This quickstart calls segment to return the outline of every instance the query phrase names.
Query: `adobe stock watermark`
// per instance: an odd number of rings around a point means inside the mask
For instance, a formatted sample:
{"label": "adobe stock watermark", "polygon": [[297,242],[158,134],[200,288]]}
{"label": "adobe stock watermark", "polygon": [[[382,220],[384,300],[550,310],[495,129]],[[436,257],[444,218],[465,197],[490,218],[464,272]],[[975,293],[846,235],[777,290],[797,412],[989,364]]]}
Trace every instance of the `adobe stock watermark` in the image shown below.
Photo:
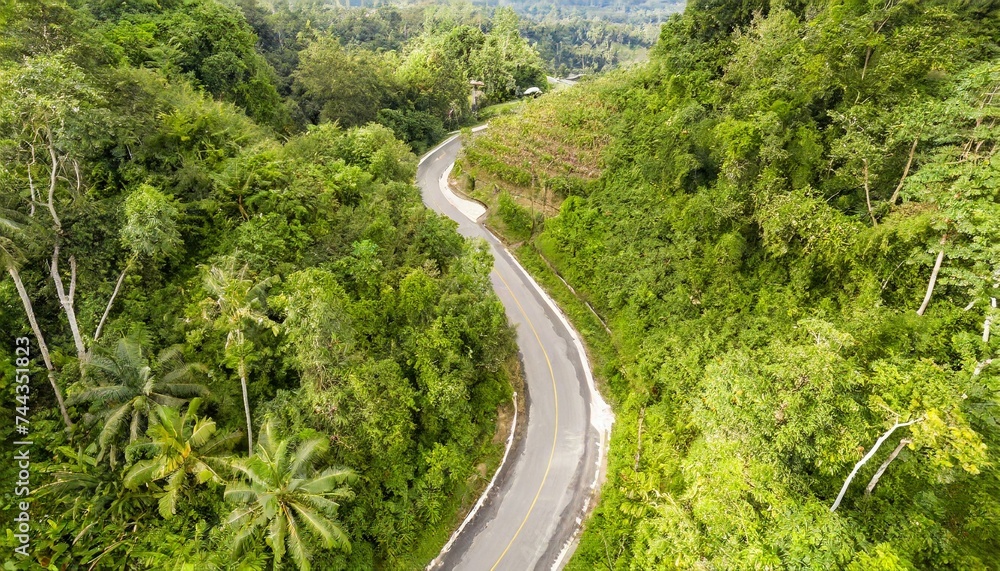
{"label": "adobe stock watermark", "polygon": [[14,415],[15,440],[13,442],[13,461],[17,471],[13,492],[16,499],[16,503],[12,525],[16,542],[14,553],[25,557],[29,555],[31,539],[31,518],[30,514],[31,492],[31,467],[30,454],[32,444],[29,418],[31,391],[30,381],[31,345],[30,340],[25,337],[15,338],[14,357],[15,372]]}

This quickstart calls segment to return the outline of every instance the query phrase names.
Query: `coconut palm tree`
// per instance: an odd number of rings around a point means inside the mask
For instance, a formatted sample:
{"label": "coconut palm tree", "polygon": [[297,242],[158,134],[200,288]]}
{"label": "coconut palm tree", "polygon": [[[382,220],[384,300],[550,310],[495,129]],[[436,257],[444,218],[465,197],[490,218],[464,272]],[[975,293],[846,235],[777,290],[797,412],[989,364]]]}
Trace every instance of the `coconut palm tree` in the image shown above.
{"label": "coconut palm tree", "polygon": [[275,564],[280,564],[287,550],[301,571],[310,570],[310,557],[307,534],[319,539],[324,547],[350,551],[350,540],[336,519],[338,500],[353,497],[347,484],[357,479],[352,471],[342,468],[328,468],[320,472],[314,466],[315,459],[329,448],[327,441],[321,438],[302,442],[292,452],[290,440],[279,440],[272,425],[269,421],[262,427],[256,454],[236,461],[232,466],[241,479],[226,486],[225,499],[240,504],[227,519],[227,525],[238,528],[234,544],[235,555],[239,556],[263,532],[273,552]]}
{"label": "coconut palm tree", "polygon": [[175,515],[178,499],[189,489],[192,482],[199,484],[208,482],[223,483],[222,474],[227,463],[225,454],[240,437],[239,433],[216,435],[217,429],[214,420],[206,417],[198,418],[197,413],[202,399],[194,398],[183,415],[174,407],[156,406],[151,424],[146,432],[151,442],[137,443],[129,448],[135,451],[152,451],[152,459],[138,461],[126,474],[124,482],[129,489],[135,490],[140,486],[166,480],[159,497],[159,512],[166,520]]}
{"label": "coconut palm tree", "polygon": [[76,449],[65,446],[56,447],[52,462],[45,471],[45,483],[38,488],[38,496],[46,498],[46,503],[59,513],[62,521],[77,521],[80,532],[73,539],[74,544],[107,546],[104,550],[86,563],[92,563],[91,569],[112,551],[129,551],[132,537],[138,522],[152,516],[155,500],[147,490],[130,490],[125,487],[118,473],[101,466],[90,445],[86,451],[82,446]]}
{"label": "coconut palm tree", "polygon": [[196,373],[205,370],[201,364],[184,363],[178,346],[162,350],[155,363],[151,365],[146,359],[138,342],[128,338],[122,338],[117,344],[113,353],[94,355],[88,366],[95,371],[100,385],[85,390],[69,399],[70,404],[87,403],[100,407],[98,414],[103,424],[98,440],[102,453],[115,444],[127,426],[129,443],[136,441],[145,431],[150,415],[157,405],[179,407],[192,397],[209,395],[208,389],[200,384],[189,382]]}
{"label": "coconut palm tree", "polygon": [[253,344],[247,334],[250,329],[275,328],[276,324],[266,316],[266,293],[274,279],[270,278],[259,281],[252,280],[247,266],[238,267],[234,258],[225,258],[220,264],[209,267],[204,276],[204,285],[210,296],[203,303],[203,318],[212,321],[214,327],[227,333],[225,348],[226,359],[239,375],[246,418],[249,455],[253,453],[252,421],[248,393],[248,367],[253,355]]}

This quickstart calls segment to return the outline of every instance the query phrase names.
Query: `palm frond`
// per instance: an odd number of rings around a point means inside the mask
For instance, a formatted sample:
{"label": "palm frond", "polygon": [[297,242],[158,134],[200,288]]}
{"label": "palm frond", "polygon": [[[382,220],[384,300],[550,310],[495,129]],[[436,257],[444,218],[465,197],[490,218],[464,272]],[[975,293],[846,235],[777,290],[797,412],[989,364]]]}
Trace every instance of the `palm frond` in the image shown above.
{"label": "palm frond", "polygon": [[247,479],[253,484],[260,486],[265,489],[270,488],[270,483],[267,479],[268,468],[262,464],[256,456],[249,458],[241,458],[234,461],[231,465],[233,470]]}
{"label": "palm frond", "polygon": [[176,507],[186,474],[182,471],[176,471],[170,477],[162,495],[159,500],[158,505],[158,509],[161,516],[168,520],[176,514]]}
{"label": "palm frond", "polygon": [[200,363],[182,363],[177,366],[168,370],[160,375],[161,383],[168,385],[172,385],[184,380],[190,379],[207,372],[207,367]]}
{"label": "palm frond", "polygon": [[216,425],[213,419],[200,419],[195,423],[188,441],[193,449],[200,449],[209,441],[216,431]]}
{"label": "palm frond", "polygon": [[352,470],[344,468],[326,468],[320,475],[310,479],[299,487],[304,491],[315,494],[328,494],[334,492],[337,488],[346,483],[351,483],[357,481],[357,476]]}
{"label": "palm frond", "polygon": [[283,516],[287,519],[288,531],[288,539],[287,543],[293,559],[298,565],[301,571],[310,571],[310,555],[297,523],[292,513],[288,512]]}
{"label": "palm frond", "polygon": [[114,361],[120,366],[126,366],[132,369],[140,369],[147,365],[143,357],[141,345],[134,339],[128,337],[124,337],[116,344]]}
{"label": "palm frond", "polygon": [[329,449],[329,444],[327,440],[322,438],[315,438],[307,441],[299,445],[294,455],[291,463],[289,467],[289,472],[293,475],[297,476],[303,473],[303,470],[308,467],[317,455],[325,453]]}
{"label": "palm frond", "polygon": [[209,389],[202,384],[190,383],[174,383],[170,384],[164,383],[159,383],[156,388],[159,393],[175,397],[183,398],[200,397],[206,397],[210,395]]}
{"label": "palm frond", "polygon": [[183,356],[183,345],[177,344],[161,350],[157,356],[156,361],[158,371],[164,369],[173,370],[184,365]]}
{"label": "palm frond", "polygon": [[258,446],[266,451],[273,451],[275,447],[277,439],[274,433],[273,423],[269,420],[261,427],[258,439]]}
{"label": "palm frond", "polygon": [[226,526],[243,526],[247,524],[247,518],[253,515],[256,510],[254,507],[242,507],[236,509],[228,516],[224,522]]}
{"label": "palm frond", "polygon": [[165,408],[176,409],[182,407],[187,402],[186,399],[154,392],[148,395],[149,400],[158,405]]}
{"label": "palm frond", "polygon": [[287,532],[287,522],[286,518],[278,516],[271,520],[269,531],[269,537],[270,539],[275,561],[280,562],[283,558],[286,550]]}
{"label": "palm frond", "polygon": [[321,512],[333,517],[339,508],[339,504],[331,499],[323,496],[311,494],[308,494],[303,496],[300,500],[308,504]]}
{"label": "palm frond", "polygon": [[67,400],[67,404],[72,406],[77,404],[93,402],[99,404],[122,402],[129,401],[139,393],[130,387],[121,385],[114,385],[112,386],[103,386],[87,389],[75,395]]}
{"label": "palm frond", "polygon": [[160,464],[155,460],[144,460],[133,465],[126,475],[123,482],[126,487],[133,490],[138,489],[139,485],[147,484],[155,480]]}
{"label": "palm frond", "polygon": [[247,552],[252,540],[254,538],[259,527],[252,521],[244,525],[237,533],[233,540],[233,553],[234,557],[238,558]]}
{"label": "palm frond", "polygon": [[202,453],[207,455],[215,453],[219,451],[227,451],[231,450],[233,446],[243,438],[243,433],[239,431],[234,432],[218,436],[206,444],[201,450]]}
{"label": "palm frond", "polygon": [[111,412],[105,420],[105,424],[100,433],[98,439],[99,446],[103,449],[107,448],[111,444],[113,439],[118,436],[125,421],[132,411],[132,407],[128,404],[123,404]]}
{"label": "palm frond", "polygon": [[290,505],[308,526],[310,530],[317,534],[323,541],[323,545],[327,548],[339,547],[349,552],[350,546],[349,541],[339,525],[327,517],[314,511],[308,507],[295,502]]}
{"label": "palm frond", "polygon": [[233,502],[246,504],[257,500],[257,492],[252,487],[241,483],[237,482],[226,485],[226,491],[221,495],[228,502]]}

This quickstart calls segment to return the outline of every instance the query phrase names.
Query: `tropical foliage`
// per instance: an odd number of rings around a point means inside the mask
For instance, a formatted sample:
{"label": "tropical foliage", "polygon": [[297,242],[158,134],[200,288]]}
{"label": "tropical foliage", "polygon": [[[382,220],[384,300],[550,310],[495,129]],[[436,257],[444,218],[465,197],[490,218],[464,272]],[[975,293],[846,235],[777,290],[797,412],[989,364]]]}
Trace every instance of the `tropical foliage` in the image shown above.
{"label": "tropical foliage", "polygon": [[316,438],[303,442],[293,451],[288,440],[278,440],[271,423],[266,423],[262,429],[256,454],[232,464],[243,480],[226,486],[225,498],[239,505],[225,523],[240,529],[234,540],[234,555],[240,556],[259,540],[260,532],[266,529],[267,542],[274,554],[274,563],[279,566],[287,550],[301,570],[311,569],[311,558],[305,534],[310,533],[321,539],[323,547],[350,550],[349,538],[335,518],[339,505],[336,501],[352,498],[347,483],[357,478],[351,471],[329,467],[319,473],[312,464],[319,454],[327,450],[327,440]]}
{"label": "tropical foliage", "polygon": [[[30,397],[33,537],[30,556],[5,559],[5,569],[388,569],[413,567],[435,547],[484,478],[476,466],[495,463],[503,448],[494,442],[497,412],[509,403],[515,346],[503,309],[489,285],[490,259],[483,246],[461,239],[453,223],[425,209],[413,181],[417,159],[391,128],[370,120],[409,119],[409,107],[376,106],[373,116],[351,116],[351,107],[321,106],[347,114],[300,121],[302,105],[291,89],[307,75],[306,67],[272,68],[276,58],[240,8],[213,0],[142,2],[27,0],[0,4],[0,253],[6,276],[0,283],[0,329],[31,341]],[[405,88],[433,128],[412,130],[434,140],[458,91],[432,82],[435,52],[372,55],[384,66],[396,61]],[[14,345],[0,348],[0,393],[15,403]],[[302,31],[303,50],[336,50],[327,30]],[[11,523],[18,500],[9,487],[0,493],[0,514]],[[0,421],[0,437],[15,441],[9,414]],[[0,480],[14,482],[18,467],[5,462]],[[0,537],[6,555],[18,543],[11,532]],[[351,70],[309,69],[317,74]]]}
{"label": "tropical foliage", "polygon": [[[521,253],[539,272],[557,271],[609,326],[609,344],[600,325],[588,331],[618,411],[607,486],[570,569],[991,569],[1000,567],[996,350],[997,244],[997,121],[1000,117],[1000,14],[992,3],[843,0],[832,2],[690,2],[684,15],[667,22],[649,65],[533,102],[523,116],[501,120],[471,147],[461,168],[466,189],[489,198],[496,184],[494,226],[513,241],[530,240]],[[544,115],[560,118],[552,127],[571,141],[599,139],[598,174],[554,200],[544,198],[552,180],[579,167],[554,151],[540,169],[536,139],[522,136]],[[502,196],[540,216],[529,235],[510,231]],[[600,138],[575,127],[590,118],[601,118]]]}

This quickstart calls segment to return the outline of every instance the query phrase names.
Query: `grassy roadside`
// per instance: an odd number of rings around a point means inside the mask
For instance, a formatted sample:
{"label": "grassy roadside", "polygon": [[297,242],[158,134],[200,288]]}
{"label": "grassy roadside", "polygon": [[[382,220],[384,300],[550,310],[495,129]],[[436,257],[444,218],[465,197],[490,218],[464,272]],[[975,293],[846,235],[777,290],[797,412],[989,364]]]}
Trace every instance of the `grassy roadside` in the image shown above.
{"label": "grassy roadside", "polygon": [[610,399],[611,393],[607,388],[607,379],[613,374],[617,353],[613,340],[598,317],[586,304],[562,279],[531,243],[522,243],[511,249],[521,264],[555,301],[581,336],[586,351],[591,364],[597,385],[605,399],[614,406]]}
{"label": "grassy roadside", "polygon": [[450,495],[442,512],[455,514],[450,518],[444,519],[435,526],[431,527],[418,539],[416,547],[408,556],[386,565],[385,569],[395,571],[416,571],[424,569],[438,555],[453,533],[464,520],[483,493],[499,467],[504,455],[506,442],[511,430],[519,430],[524,418],[524,400],[519,396],[523,393],[524,381],[523,370],[518,356],[512,356],[504,366],[513,391],[519,395],[517,400],[518,414],[518,427],[511,426],[514,416],[513,401],[507,401],[498,408],[495,433],[490,440],[482,443],[481,452],[472,474],[460,485],[456,486]]}

